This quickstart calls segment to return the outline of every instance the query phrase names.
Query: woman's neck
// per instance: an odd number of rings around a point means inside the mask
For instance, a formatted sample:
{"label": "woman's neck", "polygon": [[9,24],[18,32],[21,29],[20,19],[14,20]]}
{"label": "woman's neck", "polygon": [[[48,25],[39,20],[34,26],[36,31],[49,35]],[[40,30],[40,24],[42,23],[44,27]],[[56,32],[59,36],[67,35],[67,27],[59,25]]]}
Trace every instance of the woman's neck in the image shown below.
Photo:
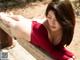
{"label": "woman's neck", "polygon": [[48,39],[49,37],[50,42],[52,42],[52,36],[51,38],[52,34],[51,36],[51,31],[49,27],[48,21],[46,19],[45,22],[43,24],[47,30],[48,34]]}
{"label": "woman's neck", "polygon": [[62,36],[62,31],[51,31],[50,27],[47,20],[42,24],[44,25],[48,32],[48,37],[50,41],[53,45],[56,45],[60,43]]}

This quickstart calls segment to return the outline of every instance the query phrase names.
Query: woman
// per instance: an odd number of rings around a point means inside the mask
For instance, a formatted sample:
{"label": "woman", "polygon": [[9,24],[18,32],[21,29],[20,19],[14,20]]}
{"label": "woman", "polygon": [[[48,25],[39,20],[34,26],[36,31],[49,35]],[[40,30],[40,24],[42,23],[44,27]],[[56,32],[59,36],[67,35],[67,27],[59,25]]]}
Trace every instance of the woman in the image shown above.
{"label": "woman", "polygon": [[[67,45],[66,46],[70,45],[71,42],[73,37],[74,31],[75,21],[75,17],[73,9],[71,4],[68,0],[66,1],[52,2],[48,4],[45,14],[46,18],[41,20],[32,21],[28,20],[25,18],[21,16],[12,15],[14,16],[12,16],[4,13],[0,13],[0,18],[2,23],[3,22],[5,26],[11,30],[13,32],[14,30],[14,33],[10,33],[17,38],[18,38],[22,39],[27,40],[31,43],[41,48],[47,52],[54,58],[58,60],[74,60],[74,55],[63,46]],[[26,43],[25,41],[24,43]]]}

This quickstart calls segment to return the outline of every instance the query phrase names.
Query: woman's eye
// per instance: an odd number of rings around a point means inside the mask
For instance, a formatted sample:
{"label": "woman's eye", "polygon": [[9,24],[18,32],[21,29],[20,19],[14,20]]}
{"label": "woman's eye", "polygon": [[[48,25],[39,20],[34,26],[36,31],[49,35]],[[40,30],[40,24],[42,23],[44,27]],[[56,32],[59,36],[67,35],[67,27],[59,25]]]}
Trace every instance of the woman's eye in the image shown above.
{"label": "woman's eye", "polygon": [[47,18],[51,19],[53,18],[49,17]]}

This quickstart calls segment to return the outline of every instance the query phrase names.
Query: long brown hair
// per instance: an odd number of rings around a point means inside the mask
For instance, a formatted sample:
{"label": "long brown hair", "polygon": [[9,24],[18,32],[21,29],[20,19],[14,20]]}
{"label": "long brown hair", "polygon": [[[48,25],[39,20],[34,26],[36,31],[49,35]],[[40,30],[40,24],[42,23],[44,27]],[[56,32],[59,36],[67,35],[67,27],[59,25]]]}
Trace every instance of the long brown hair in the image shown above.
{"label": "long brown hair", "polygon": [[66,1],[59,1],[53,2],[53,1],[50,3],[49,3],[45,13],[46,17],[48,13],[51,9],[53,12],[54,12],[58,22],[59,22],[62,27],[63,33],[62,39],[60,44],[68,46],[71,42],[73,37],[74,32],[75,20],[75,16],[73,8],[69,0],[64,0]]}

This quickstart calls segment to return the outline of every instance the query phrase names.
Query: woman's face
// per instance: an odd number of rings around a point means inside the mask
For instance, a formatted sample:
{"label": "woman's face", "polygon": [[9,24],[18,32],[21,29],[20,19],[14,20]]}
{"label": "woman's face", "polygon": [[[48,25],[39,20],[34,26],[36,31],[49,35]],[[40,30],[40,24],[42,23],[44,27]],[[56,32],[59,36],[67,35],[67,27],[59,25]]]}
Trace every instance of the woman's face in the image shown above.
{"label": "woman's face", "polygon": [[48,13],[48,15],[46,17],[48,21],[49,26],[52,32],[53,31],[57,31],[61,30],[62,27],[61,26],[57,20],[53,11],[50,10]]}
{"label": "woman's face", "polygon": [[50,33],[52,36],[52,40],[55,39],[53,40],[55,41],[51,41],[56,45],[61,41],[62,35],[62,28],[58,21],[57,20],[53,11],[50,10],[48,13],[48,15],[46,17],[49,25],[48,25],[51,32]]}

